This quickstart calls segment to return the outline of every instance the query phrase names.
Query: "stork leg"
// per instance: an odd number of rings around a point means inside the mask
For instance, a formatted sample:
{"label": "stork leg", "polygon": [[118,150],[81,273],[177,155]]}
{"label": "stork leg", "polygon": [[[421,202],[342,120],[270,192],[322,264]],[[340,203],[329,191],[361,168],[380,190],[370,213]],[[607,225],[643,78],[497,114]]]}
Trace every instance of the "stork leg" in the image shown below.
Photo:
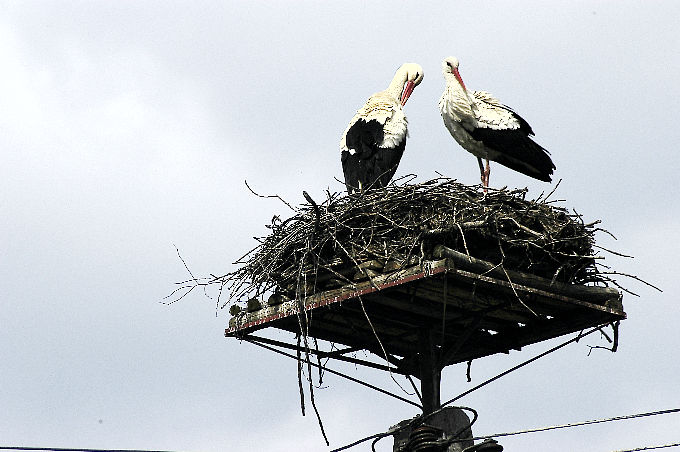
{"label": "stork leg", "polygon": [[478,157],[478,162],[480,170],[481,180],[483,186],[485,186],[485,172],[483,163],[481,158]]}
{"label": "stork leg", "polygon": [[478,162],[480,170],[481,178],[482,185],[485,193],[487,192],[488,184],[488,179],[490,172],[489,161],[487,158],[486,163],[486,168],[485,168],[481,158],[478,157]]}

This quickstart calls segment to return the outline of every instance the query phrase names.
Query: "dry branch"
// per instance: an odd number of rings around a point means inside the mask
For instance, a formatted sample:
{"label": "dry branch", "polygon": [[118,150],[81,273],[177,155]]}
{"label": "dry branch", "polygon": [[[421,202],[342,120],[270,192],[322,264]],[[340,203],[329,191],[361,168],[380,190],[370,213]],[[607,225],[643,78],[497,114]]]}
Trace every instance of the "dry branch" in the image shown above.
{"label": "dry branch", "polygon": [[267,227],[272,233],[258,239],[259,244],[236,262],[240,267],[232,272],[198,281],[192,277],[190,285],[219,285],[227,295],[220,305],[271,295],[270,301],[301,298],[312,293],[368,278],[380,271],[392,271],[433,257],[435,246],[440,245],[497,265],[502,269],[529,273],[560,283],[604,286],[616,282],[599,269],[597,250],[609,251],[595,245],[594,237],[599,220],[585,224],[580,214],[555,205],[555,200],[548,200],[555,190],[534,200],[526,200],[526,190],[490,190],[485,194],[473,187],[442,177],[418,184],[397,184],[352,195],[327,192],[324,202],[317,202],[304,192],[307,203],[293,209],[295,215],[284,220],[276,216]]}

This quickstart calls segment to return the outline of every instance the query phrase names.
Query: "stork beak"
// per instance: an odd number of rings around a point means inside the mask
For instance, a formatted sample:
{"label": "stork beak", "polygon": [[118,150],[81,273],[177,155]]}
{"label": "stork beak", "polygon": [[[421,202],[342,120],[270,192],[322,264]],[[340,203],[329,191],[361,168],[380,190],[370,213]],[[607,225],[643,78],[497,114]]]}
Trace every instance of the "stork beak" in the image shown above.
{"label": "stork beak", "polygon": [[459,73],[458,69],[455,69],[454,67],[453,73],[455,77],[462,87],[463,89],[466,93],[467,95],[467,90],[463,81]]}
{"label": "stork beak", "polygon": [[475,108],[475,104],[470,97],[470,96],[460,75],[458,69],[454,68],[453,73],[455,77],[463,89],[464,92],[467,99],[473,110],[473,112]]}
{"label": "stork beak", "polygon": [[413,91],[415,87],[415,86],[414,82],[410,80],[406,82],[400,101],[402,106],[404,106]]}

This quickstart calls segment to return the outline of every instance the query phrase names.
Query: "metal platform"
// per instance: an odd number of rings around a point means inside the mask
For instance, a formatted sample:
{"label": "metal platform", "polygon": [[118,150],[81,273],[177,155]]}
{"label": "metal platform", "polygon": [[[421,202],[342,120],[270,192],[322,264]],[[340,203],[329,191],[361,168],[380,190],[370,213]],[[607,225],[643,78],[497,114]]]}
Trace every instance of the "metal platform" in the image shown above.
{"label": "metal platform", "polygon": [[[272,305],[262,304],[260,308],[241,312],[230,320],[225,336],[243,337],[267,326],[300,333],[301,319],[308,318],[308,336],[347,346],[332,353],[337,359],[351,352],[364,349],[390,361],[396,368],[396,372],[420,377],[424,360],[439,369],[454,364],[498,353],[507,353],[527,345],[591,327],[626,319],[622,304],[622,293],[612,288],[560,284],[529,274],[507,270],[444,247],[439,247],[434,254],[442,259],[428,261],[397,271],[376,275],[367,280],[332,290],[316,293],[301,300],[291,300]],[[304,309],[306,316],[297,316]]]}

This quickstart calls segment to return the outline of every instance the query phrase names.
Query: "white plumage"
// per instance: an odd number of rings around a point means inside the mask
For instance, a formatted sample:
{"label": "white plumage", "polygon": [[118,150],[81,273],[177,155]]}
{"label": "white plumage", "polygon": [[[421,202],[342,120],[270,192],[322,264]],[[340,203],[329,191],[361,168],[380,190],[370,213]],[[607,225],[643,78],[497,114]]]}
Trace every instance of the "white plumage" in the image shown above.
{"label": "white plumage", "polygon": [[404,151],[408,132],[408,123],[402,108],[405,104],[413,90],[423,80],[423,71],[420,65],[413,63],[406,63],[398,69],[388,88],[371,96],[368,100],[356,113],[349,123],[340,141],[341,157],[346,186],[349,192],[365,189],[373,185],[386,186],[394,174]]}
{"label": "white plumage", "polygon": [[346,139],[347,133],[352,126],[360,119],[367,121],[376,120],[382,127],[384,136],[382,141],[378,143],[378,147],[383,148],[393,148],[397,146],[407,137],[408,123],[398,96],[396,98],[386,90],[377,93],[371,96],[368,100],[356,113],[349,123],[341,139],[340,145],[341,151],[347,151],[351,154],[355,154],[356,150],[347,147]]}
{"label": "white plumage", "polygon": [[[459,61],[454,57],[448,57],[443,62],[442,68],[446,83],[445,89],[439,102],[439,108],[445,125],[456,141],[465,149],[478,158],[483,186],[488,187],[490,169],[488,160],[492,160],[517,171],[537,179],[549,182],[555,167],[546,150],[532,140],[533,131],[528,123],[510,108],[504,105],[488,92],[467,90],[458,71]],[[486,170],[482,163],[482,159],[486,159]]]}

